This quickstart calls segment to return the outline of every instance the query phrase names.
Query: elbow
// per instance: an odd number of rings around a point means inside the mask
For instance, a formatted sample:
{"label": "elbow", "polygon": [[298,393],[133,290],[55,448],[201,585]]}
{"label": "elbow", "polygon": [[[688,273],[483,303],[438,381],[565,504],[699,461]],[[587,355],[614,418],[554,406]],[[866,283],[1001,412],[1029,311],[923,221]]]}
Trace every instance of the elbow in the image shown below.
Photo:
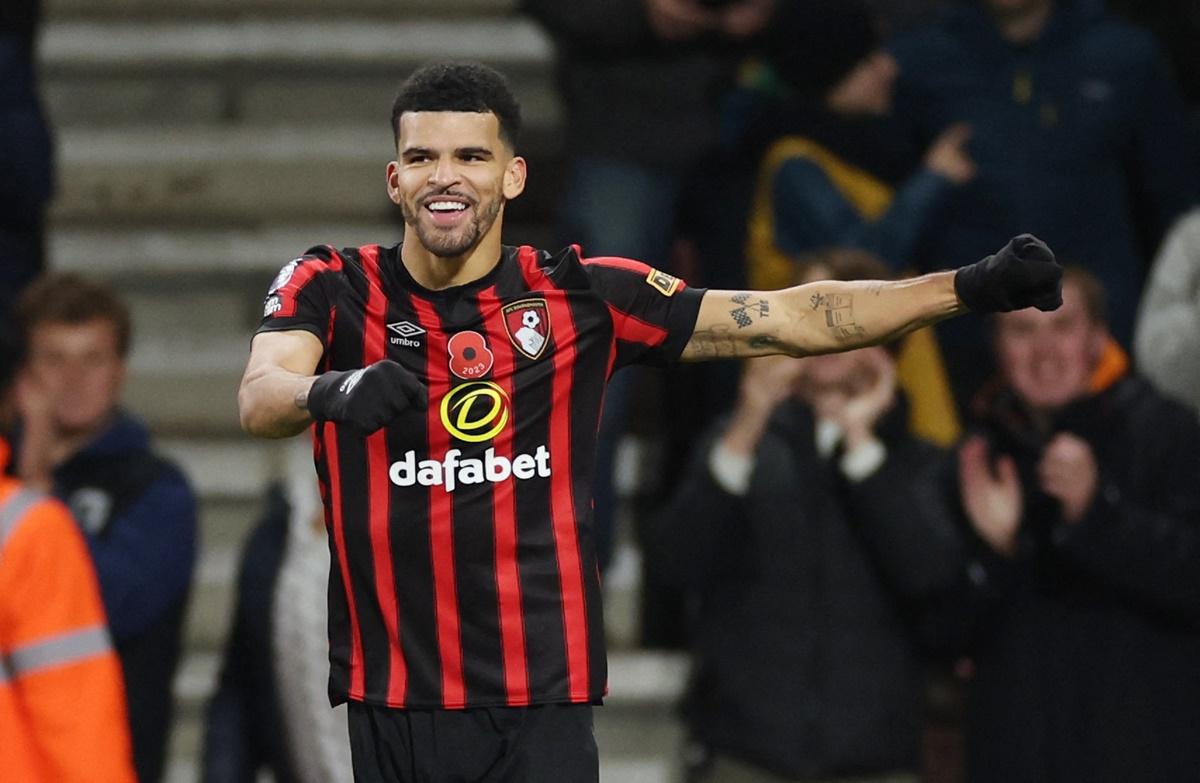
{"label": "elbow", "polygon": [[244,382],[238,391],[237,399],[239,419],[239,423],[242,430],[248,434],[253,435],[259,434],[256,432],[258,422],[252,402]]}
{"label": "elbow", "polygon": [[271,437],[269,424],[260,406],[256,404],[255,397],[247,383],[243,383],[238,392],[237,400],[238,404],[239,423],[243,432],[256,437]]}

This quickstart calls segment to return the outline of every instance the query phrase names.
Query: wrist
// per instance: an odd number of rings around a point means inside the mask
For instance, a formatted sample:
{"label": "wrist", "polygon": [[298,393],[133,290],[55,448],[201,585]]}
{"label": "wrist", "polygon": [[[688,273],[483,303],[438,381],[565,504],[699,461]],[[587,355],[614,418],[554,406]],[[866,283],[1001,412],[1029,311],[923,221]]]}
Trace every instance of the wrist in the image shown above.
{"label": "wrist", "polygon": [[1017,536],[1014,534],[1010,536],[985,536],[984,540],[992,551],[1005,558],[1011,558],[1016,554],[1017,548]]}
{"label": "wrist", "polygon": [[722,447],[730,452],[742,455],[752,455],[755,451],[765,429],[770,416],[770,410],[764,411],[756,408],[739,407],[735,412],[719,441]]}
{"label": "wrist", "polygon": [[754,455],[732,452],[725,448],[722,442],[718,441],[711,448],[708,456],[707,465],[710,475],[720,488],[731,495],[744,496],[748,490],[751,476],[756,462]]}
{"label": "wrist", "polygon": [[846,448],[839,462],[839,466],[844,476],[852,482],[859,482],[863,481],[878,471],[885,461],[887,456],[886,448],[881,441],[872,436],[853,445],[847,440],[843,442]]}
{"label": "wrist", "polygon": [[298,389],[293,399],[295,406],[308,412],[314,421],[325,421],[333,418],[331,407],[339,386],[344,382],[343,378],[349,375],[349,371],[328,371],[312,378],[310,382]]}

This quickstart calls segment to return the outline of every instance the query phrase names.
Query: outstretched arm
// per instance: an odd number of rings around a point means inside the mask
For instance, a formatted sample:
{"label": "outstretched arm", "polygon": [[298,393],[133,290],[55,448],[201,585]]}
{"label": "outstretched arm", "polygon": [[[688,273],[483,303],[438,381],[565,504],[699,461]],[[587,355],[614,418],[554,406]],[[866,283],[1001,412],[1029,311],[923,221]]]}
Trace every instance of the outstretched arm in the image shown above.
{"label": "outstretched arm", "polygon": [[681,356],[685,360],[758,356],[781,353],[798,356],[836,352],[887,342],[914,330],[965,312],[996,312],[1034,306],[1047,311],[1061,305],[1061,268],[1045,244],[1027,234],[1015,238],[996,254],[956,271],[938,272],[911,279],[895,281],[821,281],[776,291],[708,291],[703,299],[693,334]]}
{"label": "outstretched arm", "polygon": [[953,272],[941,272],[906,281],[822,281],[770,292],[709,291],[704,295],[694,334],[681,355],[684,360],[759,356],[782,353],[797,356],[828,353],[877,344],[966,310],[954,292]]}

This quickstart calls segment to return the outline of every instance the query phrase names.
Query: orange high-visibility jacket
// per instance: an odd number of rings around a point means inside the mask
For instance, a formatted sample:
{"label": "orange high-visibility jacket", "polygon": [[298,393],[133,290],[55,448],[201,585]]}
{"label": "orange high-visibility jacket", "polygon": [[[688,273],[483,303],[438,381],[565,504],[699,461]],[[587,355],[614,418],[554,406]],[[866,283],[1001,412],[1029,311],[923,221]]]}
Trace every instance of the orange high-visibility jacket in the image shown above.
{"label": "orange high-visibility jacket", "polygon": [[3,476],[9,449],[0,439],[0,781],[7,783],[135,783],[120,663],[111,646],[97,579],[84,538],[64,505]]}

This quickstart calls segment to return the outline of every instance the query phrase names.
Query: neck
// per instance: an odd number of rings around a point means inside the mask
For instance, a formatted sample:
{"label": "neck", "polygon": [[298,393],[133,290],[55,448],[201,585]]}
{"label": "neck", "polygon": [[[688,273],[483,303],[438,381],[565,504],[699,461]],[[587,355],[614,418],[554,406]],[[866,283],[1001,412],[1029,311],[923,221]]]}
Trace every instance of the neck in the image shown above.
{"label": "neck", "polygon": [[17,458],[17,471],[21,478],[33,487],[49,491],[53,484],[53,471],[85,446],[107,427],[115,414],[115,410],[93,427],[84,430],[66,431],[56,426],[47,415],[24,419],[21,448]]}
{"label": "neck", "polygon": [[435,291],[470,283],[487,275],[501,259],[501,222],[498,218],[486,235],[472,248],[460,256],[448,257],[437,256],[424,247],[413,228],[406,230],[402,244],[401,261],[414,280],[424,288]]}
{"label": "neck", "polygon": [[64,463],[98,437],[111,423],[115,414],[110,414],[94,427],[85,430],[66,432],[60,430],[56,434],[48,450],[51,466],[56,467]]}
{"label": "neck", "polygon": [[1029,43],[1039,38],[1049,21],[1054,9],[1052,0],[1033,3],[1026,8],[1018,11],[993,15],[1002,38],[1010,43],[1019,45]]}

